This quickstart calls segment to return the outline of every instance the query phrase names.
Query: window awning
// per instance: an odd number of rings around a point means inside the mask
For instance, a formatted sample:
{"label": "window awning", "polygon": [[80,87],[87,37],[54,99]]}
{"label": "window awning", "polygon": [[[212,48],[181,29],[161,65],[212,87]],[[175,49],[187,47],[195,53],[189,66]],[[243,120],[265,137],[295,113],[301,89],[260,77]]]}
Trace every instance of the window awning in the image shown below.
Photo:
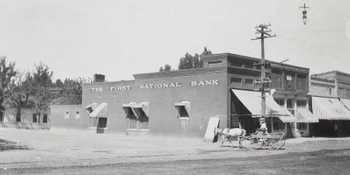
{"label": "window awning", "polygon": [[301,123],[318,123],[319,121],[316,115],[312,114],[306,107],[300,107],[298,108],[297,109],[295,113],[296,121],[296,122]]}
{"label": "window awning", "polygon": [[89,115],[91,117],[99,117],[97,116],[102,117],[106,117],[107,115],[107,103],[102,103],[96,107]]}
{"label": "window awning", "polygon": [[123,104],[122,107],[127,117],[137,118],[137,117],[134,110],[133,111],[133,107],[137,104],[133,102],[131,102],[127,104]]}
{"label": "window awning", "polygon": [[140,102],[142,103],[137,103],[132,106],[132,108],[141,108],[143,111],[147,116],[148,118],[149,116],[149,102]]}
{"label": "window awning", "polygon": [[345,99],[341,98],[340,100],[345,106],[349,111],[350,109],[350,99]]}
{"label": "window awning", "polygon": [[175,107],[182,106],[184,106],[188,113],[191,109],[191,103],[188,101],[180,101],[182,102],[178,102],[174,104]]}
{"label": "window awning", "polygon": [[90,114],[93,112],[98,105],[98,104],[94,102],[95,103],[92,103],[86,106],[85,108],[88,112]]}
{"label": "window awning", "polygon": [[[261,116],[261,94],[260,92],[244,90],[232,89],[233,92],[237,97],[243,104],[248,109],[252,116]],[[278,117],[281,121],[285,123],[294,122],[296,121],[295,117],[284,107],[282,107],[276,103],[272,96],[267,93],[266,94],[266,113],[268,117]]]}
{"label": "window awning", "polygon": [[319,119],[326,120],[350,120],[350,112],[341,102],[338,98],[317,97],[316,97],[312,97],[312,104],[313,114],[317,116]]}

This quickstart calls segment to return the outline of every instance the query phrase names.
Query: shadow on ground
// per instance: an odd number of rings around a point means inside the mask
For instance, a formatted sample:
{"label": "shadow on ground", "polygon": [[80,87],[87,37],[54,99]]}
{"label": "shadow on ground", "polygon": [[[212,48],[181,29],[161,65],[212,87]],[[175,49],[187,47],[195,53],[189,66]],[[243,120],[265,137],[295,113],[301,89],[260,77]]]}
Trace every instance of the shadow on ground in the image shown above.
{"label": "shadow on ground", "polygon": [[15,142],[2,139],[0,139],[0,151],[16,150],[28,150],[29,148],[28,146],[19,144]]}

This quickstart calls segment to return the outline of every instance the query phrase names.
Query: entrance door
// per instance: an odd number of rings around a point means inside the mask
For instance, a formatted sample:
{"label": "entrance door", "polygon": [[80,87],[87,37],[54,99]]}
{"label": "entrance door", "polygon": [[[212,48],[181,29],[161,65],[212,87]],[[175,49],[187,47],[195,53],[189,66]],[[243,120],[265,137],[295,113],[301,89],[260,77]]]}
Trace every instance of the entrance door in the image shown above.
{"label": "entrance door", "polygon": [[107,118],[103,117],[99,117],[101,118],[98,118],[98,121],[97,128],[106,128],[107,126]]}

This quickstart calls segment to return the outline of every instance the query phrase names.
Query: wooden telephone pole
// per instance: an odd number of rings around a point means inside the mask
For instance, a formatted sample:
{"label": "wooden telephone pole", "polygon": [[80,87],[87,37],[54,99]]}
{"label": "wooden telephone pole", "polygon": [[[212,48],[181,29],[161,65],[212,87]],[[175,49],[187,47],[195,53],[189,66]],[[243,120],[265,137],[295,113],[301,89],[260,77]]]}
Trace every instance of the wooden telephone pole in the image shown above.
{"label": "wooden telephone pole", "polygon": [[268,28],[272,25],[259,24],[261,25],[255,27],[256,31],[257,37],[252,39],[253,40],[260,40],[261,42],[261,63],[259,64],[261,67],[261,76],[260,80],[255,83],[260,84],[261,84],[261,117],[265,118],[266,116],[266,101],[265,90],[265,86],[271,82],[272,81],[268,78],[266,76],[265,65],[266,67],[265,58],[264,39],[269,38],[276,37],[276,35],[272,35],[269,33],[273,32]]}

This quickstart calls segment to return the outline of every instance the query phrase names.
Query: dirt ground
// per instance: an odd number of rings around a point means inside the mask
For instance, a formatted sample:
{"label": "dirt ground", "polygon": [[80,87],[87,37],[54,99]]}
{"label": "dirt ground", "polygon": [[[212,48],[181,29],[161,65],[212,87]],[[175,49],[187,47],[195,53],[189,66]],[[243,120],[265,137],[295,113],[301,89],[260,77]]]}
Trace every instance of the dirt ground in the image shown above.
{"label": "dirt ground", "polygon": [[[209,162],[217,162],[214,160],[224,160],[219,162],[227,162],[218,164],[225,167],[230,160],[238,163],[240,159],[253,160],[262,160],[269,161],[268,157],[277,157],[276,161],[278,166],[278,156],[285,156],[289,157],[288,161],[299,160],[301,155],[306,160],[307,155],[312,156],[316,152],[324,150],[330,151],[336,150],[340,160],[349,158],[350,138],[300,138],[287,140],[286,150],[271,151],[265,150],[245,150],[229,147],[222,147],[217,144],[204,142],[201,138],[191,138],[183,137],[146,135],[142,136],[128,136],[123,133],[115,133],[97,134],[93,131],[83,130],[52,129],[50,130],[21,130],[10,128],[0,128],[0,138],[17,142],[19,144],[28,146],[30,150],[18,150],[4,151],[0,152],[0,172],[4,173],[9,172],[22,172],[27,169],[46,170],[50,169],[50,172],[62,168],[79,171],[76,167],[90,167],[101,168],[110,166],[110,171],[119,166],[118,172],[122,170],[124,165],[125,170],[130,170],[131,165],[137,163],[141,166],[148,166],[152,167],[152,162],[159,162],[154,165],[166,165],[164,166],[170,168],[177,164],[183,166],[189,166],[193,163],[193,172],[196,172],[195,165],[207,164]],[[321,157],[317,157],[320,161],[329,160]],[[190,164],[182,164],[187,161]],[[272,167],[275,164],[268,164]],[[348,159],[346,163],[350,164]],[[31,171],[25,171],[30,174]],[[348,157],[340,157],[344,155]],[[251,164],[255,164],[252,160]],[[256,166],[260,166],[259,162]]]}

